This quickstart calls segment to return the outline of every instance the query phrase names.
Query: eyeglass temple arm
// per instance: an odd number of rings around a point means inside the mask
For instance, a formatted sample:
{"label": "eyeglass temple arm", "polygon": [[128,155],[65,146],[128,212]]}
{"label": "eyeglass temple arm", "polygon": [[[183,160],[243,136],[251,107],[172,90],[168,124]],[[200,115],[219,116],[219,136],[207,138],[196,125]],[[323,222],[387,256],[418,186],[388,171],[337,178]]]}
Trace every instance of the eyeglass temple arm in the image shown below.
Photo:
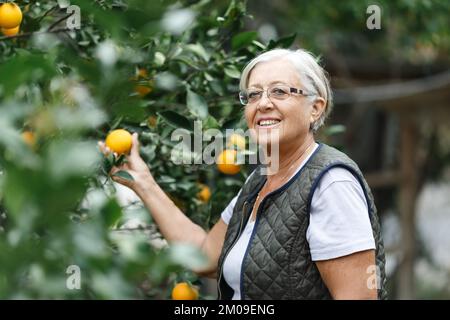
{"label": "eyeglass temple arm", "polygon": [[306,96],[310,96],[315,95],[310,93],[305,93],[305,91],[301,89],[293,88],[291,86],[290,91],[292,93],[296,93]]}

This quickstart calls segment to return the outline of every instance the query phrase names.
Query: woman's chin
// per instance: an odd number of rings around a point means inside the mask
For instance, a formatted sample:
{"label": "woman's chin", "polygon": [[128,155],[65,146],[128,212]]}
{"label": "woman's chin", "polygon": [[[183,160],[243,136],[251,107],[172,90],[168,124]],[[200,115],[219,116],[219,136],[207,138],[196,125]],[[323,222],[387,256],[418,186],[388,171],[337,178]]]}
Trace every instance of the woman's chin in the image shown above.
{"label": "woman's chin", "polygon": [[275,139],[272,137],[265,135],[261,135],[257,137],[257,144],[262,147],[270,147],[275,145],[279,145],[279,139]]}

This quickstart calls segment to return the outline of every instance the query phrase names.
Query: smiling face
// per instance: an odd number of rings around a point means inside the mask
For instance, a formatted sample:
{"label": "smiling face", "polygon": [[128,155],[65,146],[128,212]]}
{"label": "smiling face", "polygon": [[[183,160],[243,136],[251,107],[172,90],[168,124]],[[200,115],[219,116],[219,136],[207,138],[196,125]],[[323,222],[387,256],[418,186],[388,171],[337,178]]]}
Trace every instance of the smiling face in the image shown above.
{"label": "smiling face", "polygon": [[[293,94],[285,100],[278,100],[274,98],[269,99],[265,91],[261,98],[256,102],[245,107],[245,115],[248,127],[255,135],[254,137],[259,144],[266,144],[270,145],[276,142],[271,134],[277,132],[279,136],[279,141],[280,149],[287,146],[294,147],[302,144],[310,133],[310,125],[317,117],[317,109],[307,96]],[[276,59],[270,61],[258,63],[250,73],[248,81],[247,89],[253,88],[264,91],[269,87],[278,84],[305,90],[305,86],[302,84],[296,68],[289,60],[283,59]]]}

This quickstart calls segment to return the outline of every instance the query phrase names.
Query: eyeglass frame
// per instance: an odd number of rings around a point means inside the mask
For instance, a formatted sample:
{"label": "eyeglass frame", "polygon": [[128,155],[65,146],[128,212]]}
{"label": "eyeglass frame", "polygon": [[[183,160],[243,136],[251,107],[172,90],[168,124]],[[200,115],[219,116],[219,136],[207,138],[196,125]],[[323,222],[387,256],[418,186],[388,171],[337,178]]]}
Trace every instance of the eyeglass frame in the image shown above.
{"label": "eyeglass frame", "polygon": [[[292,92],[303,96],[313,96],[317,94],[312,93],[308,93],[304,90],[293,87],[288,86],[290,85],[280,84],[274,84],[265,89],[261,89],[261,95],[256,102],[252,102],[255,103],[261,99],[265,91],[268,98],[270,100],[270,96],[269,89],[279,86],[285,87],[289,89],[288,93],[289,93],[288,97],[284,99],[277,99],[280,100],[286,100],[292,96]],[[250,104],[248,101],[245,105],[245,103],[243,103],[243,99],[242,95],[244,91],[248,91],[248,89],[246,89],[239,92],[239,97],[240,103],[244,106],[246,106]]]}

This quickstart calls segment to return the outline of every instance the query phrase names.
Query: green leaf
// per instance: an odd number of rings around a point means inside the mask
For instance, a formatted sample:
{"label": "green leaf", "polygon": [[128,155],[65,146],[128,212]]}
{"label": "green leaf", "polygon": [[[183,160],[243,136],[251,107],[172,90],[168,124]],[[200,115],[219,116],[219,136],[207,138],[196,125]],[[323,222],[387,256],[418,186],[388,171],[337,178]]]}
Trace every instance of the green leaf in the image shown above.
{"label": "green leaf", "polygon": [[18,56],[0,64],[0,75],[2,75],[2,80],[0,86],[0,91],[3,91],[6,96],[11,95],[20,85],[24,85],[28,82],[32,82],[37,83],[42,80],[50,78],[56,74],[55,66],[47,59],[46,60],[43,56],[28,54],[23,56]]}
{"label": "green leaf", "polygon": [[204,72],[204,76],[207,81],[213,81],[214,79],[208,72]]}
{"label": "green leaf", "polygon": [[186,49],[194,53],[201,58],[206,62],[208,62],[210,58],[210,56],[205,49],[200,43],[196,43],[198,44],[190,44],[186,45]]}
{"label": "green leaf", "polygon": [[175,244],[171,245],[168,251],[168,256],[171,262],[174,263],[179,264],[187,268],[192,269],[196,269],[201,268],[206,266],[207,262],[206,258],[199,249],[191,245],[182,243]]}
{"label": "green leaf", "polygon": [[251,42],[253,43],[252,44],[256,46],[260,49],[262,50],[266,50],[266,46],[260,42],[255,40]]}
{"label": "green leaf", "polygon": [[110,172],[114,164],[114,155],[111,153],[106,156],[104,156],[102,165],[103,167],[104,172],[107,174]]}
{"label": "green leaf", "polygon": [[47,158],[48,162],[47,161],[48,170],[51,175],[51,177],[57,181],[61,181],[69,177],[76,176],[83,176],[91,174],[95,169],[98,162],[101,158],[96,145],[93,141],[77,141],[66,139],[52,142],[48,150]]}
{"label": "green leaf", "polygon": [[326,129],[326,135],[330,136],[342,133],[346,131],[346,127],[343,125],[332,125]]}
{"label": "green leaf", "polygon": [[116,176],[126,180],[133,181],[134,181],[134,179],[127,171],[121,170],[117,172],[112,176]]}
{"label": "green leaf", "polygon": [[258,33],[254,31],[246,31],[248,32],[243,32],[238,34],[232,38],[231,42],[233,51],[234,50],[238,50],[249,45],[258,37]]}
{"label": "green leaf", "polygon": [[292,45],[296,38],[297,34],[295,33],[291,35],[286,37],[281,38],[275,41],[273,40],[270,41],[267,47],[267,51],[268,50],[276,48],[288,48]]}
{"label": "green leaf", "polygon": [[177,181],[172,177],[164,175],[163,175],[158,178],[158,183],[163,184],[175,183]]}
{"label": "green leaf", "polygon": [[158,112],[157,114],[167,122],[167,123],[176,128],[183,128],[190,131],[193,131],[193,126],[192,122],[185,117],[173,111],[164,111],[162,112]]}
{"label": "green leaf", "polygon": [[181,82],[179,78],[177,76],[170,72],[164,72],[160,73],[155,76],[156,86],[157,88],[168,91],[173,91],[177,89]]}
{"label": "green leaf", "polygon": [[203,122],[203,129],[205,130],[213,128],[218,129],[220,128],[220,126],[218,122],[213,116],[209,115]]}
{"label": "green leaf", "polygon": [[208,115],[208,107],[206,102],[204,98],[196,93],[188,89],[187,92],[187,106],[191,113],[201,119],[205,119]]}
{"label": "green leaf", "polygon": [[[92,1],[78,0],[72,0],[71,4],[79,6],[82,14],[88,12],[98,27],[109,32],[113,38],[121,38],[124,33],[124,27],[128,24],[123,20],[128,17],[118,10],[117,11],[109,10],[103,10],[101,6]],[[136,19],[131,20],[135,21]]]}
{"label": "green leaf", "polygon": [[60,8],[68,8],[66,7],[70,6],[70,1],[68,0],[58,0],[57,2]]}
{"label": "green leaf", "polygon": [[112,227],[115,226],[121,217],[122,216],[122,212],[121,208],[115,199],[110,199],[105,205],[102,209],[102,214],[105,220],[105,222],[108,227]]}
{"label": "green leaf", "polygon": [[166,59],[166,58],[163,53],[159,52],[156,52],[154,56],[154,61],[157,66],[162,66],[164,63]]}
{"label": "green leaf", "polygon": [[200,70],[200,68],[198,64],[194,61],[188,57],[179,55],[181,56],[179,56],[177,57],[172,60],[179,61],[180,61],[193,68],[197,70]]}
{"label": "green leaf", "polygon": [[226,66],[224,70],[225,74],[231,78],[238,79],[240,79],[241,74],[239,70],[233,65],[231,66]]}
{"label": "green leaf", "polygon": [[233,129],[238,128],[242,120],[242,116],[239,116],[228,120],[223,123],[222,128],[225,129]]}

